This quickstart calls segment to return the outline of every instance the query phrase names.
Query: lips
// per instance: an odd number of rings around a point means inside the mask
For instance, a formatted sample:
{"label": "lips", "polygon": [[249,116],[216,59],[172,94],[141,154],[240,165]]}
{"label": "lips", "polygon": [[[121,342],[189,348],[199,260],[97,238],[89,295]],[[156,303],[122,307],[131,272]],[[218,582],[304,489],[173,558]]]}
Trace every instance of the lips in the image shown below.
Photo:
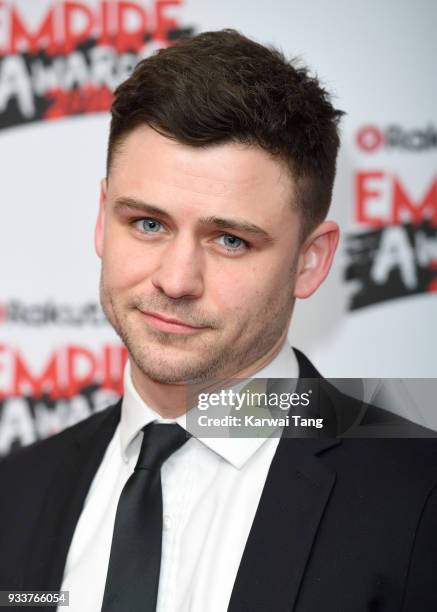
{"label": "lips", "polygon": [[201,327],[196,327],[175,318],[169,317],[153,312],[146,312],[140,311],[146,322],[154,328],[163,331],[178,333],[195,333],[202,329]]}
{"label": "lips", "polygon": [[179,320],[158,314],[158,313],[151,312],[149,313],[143,313],[160,319],[166,322],[186,326],[195,329],[196,327],[184,322],[184,321]]}

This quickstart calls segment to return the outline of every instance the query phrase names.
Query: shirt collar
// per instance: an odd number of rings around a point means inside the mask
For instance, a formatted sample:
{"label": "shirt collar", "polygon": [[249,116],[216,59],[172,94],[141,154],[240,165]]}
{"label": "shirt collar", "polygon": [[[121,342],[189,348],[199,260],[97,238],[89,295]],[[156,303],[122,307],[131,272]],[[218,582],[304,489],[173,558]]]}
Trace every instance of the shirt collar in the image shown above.
{"label": "shirt collar", "polygon": [[[124,394],[122,402],[120,429],[120,440],[122,456],[126,461],[129,446],[145,426],[154,421],[163,422],[176,422],[186,430],[186,414],[174,419],[164,419],[144,402],[132,383],[130,364],[128,359],[124,372]],[[239,470],[255,453],[267,438],[255,438],[198,438],[200,442],[219,455]],[[299,368],[296,356],[291,346],[285,341],[277,355],[264,367],[253,375],[252,378],[285,378],[290,379],[297,378],[299,374]]]}

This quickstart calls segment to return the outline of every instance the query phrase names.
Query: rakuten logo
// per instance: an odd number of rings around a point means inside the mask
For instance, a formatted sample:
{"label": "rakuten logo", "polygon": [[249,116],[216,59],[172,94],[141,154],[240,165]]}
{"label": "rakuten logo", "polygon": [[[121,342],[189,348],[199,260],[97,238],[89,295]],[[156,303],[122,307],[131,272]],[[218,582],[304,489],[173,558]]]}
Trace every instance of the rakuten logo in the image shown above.
{"label": "rakuten logo", "polygon": [[51,301],[47,301],[42,303],[25,303],[17,299],[14,299],[0,305],[0,324],[16,324],[33,327],[40,327],[50,325],[72,327],[97,326],[102,326],[107,325],[107,321],[103,312],[99,304],[91,302],[77,305],[67,304],[59,304]]}
{"label": "rakuten logo", "polygon": [[431,124],[422,128],[406,128],[399,125],[391,125],[385,128],[381,128],[375,125],[370,124],[364,126],[359,129],[356,135],[356,143],[359,149],[367,153],[373,153],[383,148],[387,150],[398,150],[408,152],[425,152],[433,149],[437,149],[437,128]]}

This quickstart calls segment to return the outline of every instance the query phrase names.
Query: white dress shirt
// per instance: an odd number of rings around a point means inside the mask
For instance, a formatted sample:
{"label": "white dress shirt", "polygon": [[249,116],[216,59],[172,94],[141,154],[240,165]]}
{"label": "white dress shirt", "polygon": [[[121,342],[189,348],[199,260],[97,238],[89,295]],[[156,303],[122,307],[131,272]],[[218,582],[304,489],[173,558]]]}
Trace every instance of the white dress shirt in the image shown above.
{"label": "white dress shirt", "polygon": [[[156,612],[225,612],[228,607],[236,575],[269,469],[279,441],[279,437],[261,438],[198,438],[192,437],[163,464],[161,471],[163,498],[163,528],[161,569]],[[65,567],[62,589],[70,592],[70,612],[96,612],[101,610],[117,505],[123,487],[134,470],[142,440],[142,428],[150,422],[164,420],[146,405],[134,388],[127,363],[124,376],[124,392],[120,421],[92,483],[73,536]],[[298,378],[298,364],[292,348],[286,342],[275,358],[253,377],[259,378]],[[183,418],[176,421],[183,425]]]}

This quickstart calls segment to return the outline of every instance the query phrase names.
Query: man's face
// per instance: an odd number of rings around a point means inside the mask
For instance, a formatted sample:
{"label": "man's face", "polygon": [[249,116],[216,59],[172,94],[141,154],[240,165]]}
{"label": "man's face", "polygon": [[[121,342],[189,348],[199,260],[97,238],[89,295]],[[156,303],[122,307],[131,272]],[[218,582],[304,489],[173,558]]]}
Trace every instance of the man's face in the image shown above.
{"label": "man's face", "polygon": [[148,126],[140,126],[127,136],[116,154],[107,184],[103,184],[100,209],[96,232],[96,249],[102,259],[101,300],[107,317],[126,345],[135,364],[143,374],[155,381],[168,384],[189,381],[202,382],[213,377],[232,376],[254,363],[283,340],[291,314],[299,246],[300,216],[292,207],[293,189],[291,177],[281,162],[273,159],[261,149],[233,143],[202,148],[190,147],[163,137]]}

